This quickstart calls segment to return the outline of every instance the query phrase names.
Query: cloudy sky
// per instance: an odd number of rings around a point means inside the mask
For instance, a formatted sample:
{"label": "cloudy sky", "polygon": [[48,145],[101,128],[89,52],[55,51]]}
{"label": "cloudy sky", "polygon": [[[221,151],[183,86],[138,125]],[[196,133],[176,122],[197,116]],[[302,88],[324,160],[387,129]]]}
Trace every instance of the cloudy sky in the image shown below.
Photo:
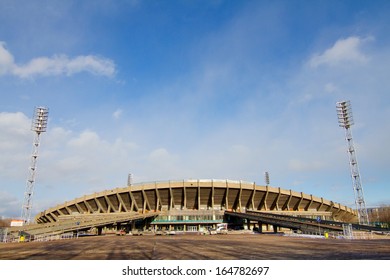
{"label": "cloudy sky", "polygon": [[86,194],[127,185],[127,173],[132,173],[134,182],[190,179],[225,179],[249,181],[264,185],[264,172],[269,171],[272,186],[308,193],[354,207],[354,198],[343,129],[338,126],[335,105],[337,101],[351,100],[355,123],[352,129],[367,206],[374,206],[390,203],[390,95],[390,1],[242,1],[221,0],[145,1],[140,0],[120,1],[46,1],[0,0],[0,216],[16,217],[20,215],[32,149],[33,133],[30,129],[34,106],[46,106],[50,109],[48,131],[42,134],[34,199],[34,213]]}

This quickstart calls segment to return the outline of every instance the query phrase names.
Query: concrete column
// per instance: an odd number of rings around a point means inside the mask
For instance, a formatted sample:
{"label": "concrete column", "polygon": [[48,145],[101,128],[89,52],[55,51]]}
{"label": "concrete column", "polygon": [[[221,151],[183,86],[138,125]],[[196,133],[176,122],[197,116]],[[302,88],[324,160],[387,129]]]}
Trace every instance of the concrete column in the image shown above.
{"label": "concrete column", "polygon": [[275,225],[273,225],[273,229],[274,233],[277,233],[277,226]]}
{"label": "concrete column", "polygon": [[258,229],[259,233],[262,233],[262,229],[263,225],[261,222],[258,222],[258,226],[259,230]]}

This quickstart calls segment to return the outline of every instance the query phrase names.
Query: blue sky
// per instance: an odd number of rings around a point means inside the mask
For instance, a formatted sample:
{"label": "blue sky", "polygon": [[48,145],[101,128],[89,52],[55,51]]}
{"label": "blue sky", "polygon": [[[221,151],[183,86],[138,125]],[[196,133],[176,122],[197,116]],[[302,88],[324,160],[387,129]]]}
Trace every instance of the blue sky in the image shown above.
{"label": "blue sky", "polygon": [[28,172],[33,135],[30,129],[34,106],[50,107],[48,131],[42,135],[34,200],[34,213],[86,194],[127,185],[127,173],[133,173],[134,182],[190,179],[225,179],[251,181],[264,184],[264,171],[269,171],[272,186],[300,191],[355,207],[343,129],[338,127],[335,105],[337,101],[351,100],[355,123],[352,127],[367,206],[390,204],[389,174],[390,158],[390,96],[390,3],[386,1],[182,1],[22,1],[0,0],[0,216],[17,217],[20,213]]}

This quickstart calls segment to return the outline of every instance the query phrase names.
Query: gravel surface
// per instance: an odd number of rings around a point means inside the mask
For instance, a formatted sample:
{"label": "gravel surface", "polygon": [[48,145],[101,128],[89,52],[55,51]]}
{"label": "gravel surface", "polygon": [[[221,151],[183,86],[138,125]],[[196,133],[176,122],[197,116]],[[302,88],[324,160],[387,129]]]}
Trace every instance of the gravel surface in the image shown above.
{"label": "gravel surface", "polygon": [[103,236],[81,237],[77,239],[71,239],[41,242],[17,243],[0,243],[0,259],[7,260],[135,260],[230,260],[240,259],[269,260],[372,260],[390,260],[390,239],[351,240],[339,239],[320,239],[261,234],[248,234],[232,235],[213,235],[209,236],[189,235],[159,236]]}

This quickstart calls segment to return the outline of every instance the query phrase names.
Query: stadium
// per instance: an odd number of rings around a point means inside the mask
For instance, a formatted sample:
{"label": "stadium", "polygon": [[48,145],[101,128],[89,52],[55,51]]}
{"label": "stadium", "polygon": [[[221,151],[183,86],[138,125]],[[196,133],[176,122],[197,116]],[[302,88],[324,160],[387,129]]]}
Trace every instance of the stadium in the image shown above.
{"label": "stadium", "polygon": [[[83,196],[48,209],[38,214],[35,218],[36,224],[25,227],[26,232],[38,236],[48,232],[59,234],[84,230],[92,231],[96,234],[103,234],[119,230],[128,233],[138,231],[145,232],[170,231],[186,233],[193,232],[204,232],[208,229],[216,229],[219,224],[225,224],[227,229],[238,230],[276,231],[283,228],[304,232],[319,231],[317,222],[311,228],[307,222],[314,219],[322,222],[353,222],[357,220],[357,215],[356,211],[348,207],[323,198],[303,193],[270,186],[260,186],[253,182],[226,180],[208,180],[201,179],[197,180],[168,181],[131,184],[126,187],[112,189]],[[307,219],[304,227],[297,225],[291,219]],[[289,223],[282,221],[291,216]],[[252,218],[247,215],[258,215]]]}
{"label": "stadium", "polygon": [[[275,187],[258,185],[253,182],[208,179],[190,180],[139,183],[86,195],[48,209],[35,216],[35,223],[18,227],[10,227],[8,236],[13,238],[1,244],[0,259],[71,260],[248,260],[275,259],[292,260],[303,259],[389,259],[388,235],[383,228],[381,233],[362,232],[380,229],[354,223],[357,219],[357,211],[329,200],[300,192]],[[346,225],[357,230],[350,237],[344,229]],[[374,234],[376,240],[356,240],[356,242],[345,242],[346,239],[373,239]],[[48,241],[56,240],[52,242],[31,242],[27,244],[19,241]]]}

